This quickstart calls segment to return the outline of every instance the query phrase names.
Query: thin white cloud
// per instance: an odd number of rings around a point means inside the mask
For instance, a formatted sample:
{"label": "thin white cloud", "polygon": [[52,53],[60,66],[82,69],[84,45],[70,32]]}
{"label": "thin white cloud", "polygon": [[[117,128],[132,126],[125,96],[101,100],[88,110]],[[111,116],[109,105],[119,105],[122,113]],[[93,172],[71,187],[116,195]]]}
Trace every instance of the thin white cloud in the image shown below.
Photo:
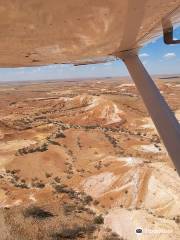
{"label": "thin white cloud", "polygon": [[144,58],[149,57],[149,54],[145,53],[143,53],[139,55],[139,57]]}
{"label": "thin white cloud", "polygon": [[88,70],[93,71],[96,69],[96,66],[92,65],[94,66],[90,66],[90,69]]}
{"label": "thin white cloud", "polygon": [[104,62],[104,66],[110,66],[114,63],[110,62],[106,62],[105,64]]}
{"label": "thin white cloud", "polygon": [[46,69],[53,69],[57,68],[57,65],[48,65],[47,64]]}
{"label": "thin white cloud", "polygon": [[152,45],[154,42],[155,44],[158,39],[159,38],[157,38],[156,38],[151,41]]}
{"label": "thin white cloud", "polygon": [[168,60],[171,59],[175,58],[176,56],[177,55],[173,52],[168,52],[170,53],[166,53],[164,56],[164,58]]}
{"label": "thin white cloud", "polygon": [[28,71],[31,73],[35,73],[39,72],[44,71],[44,68],[42,67],[35,67],[33,68],[32,68]]}
{"label": "thin white cloud", "polygon": [[146,61],[142,61],[143,65],[145,65],[149,62],[145,60]]}

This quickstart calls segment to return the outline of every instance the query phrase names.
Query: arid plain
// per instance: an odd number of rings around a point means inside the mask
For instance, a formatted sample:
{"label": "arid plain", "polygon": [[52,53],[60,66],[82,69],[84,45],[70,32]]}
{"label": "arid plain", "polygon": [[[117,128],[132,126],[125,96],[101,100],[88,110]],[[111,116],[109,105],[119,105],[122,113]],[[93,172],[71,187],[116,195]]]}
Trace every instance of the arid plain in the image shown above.
{"label": "arid plain", "polygon": [[[21,83],[0,83],[0,240],[27,240],[42,239],[46,240],[73,239],[127,240],[144,239],[176,240],[180,239],[180,187],[179,176],[174,168],[147,112],[141,98],[132,82],[124,78],[120,79],[105,79],[76,81],[56,81]],[[179,120],[180,120],[180,78],[158,80],[155,81]],[[142,233],[136,233],[136,229],[141,229]]]}

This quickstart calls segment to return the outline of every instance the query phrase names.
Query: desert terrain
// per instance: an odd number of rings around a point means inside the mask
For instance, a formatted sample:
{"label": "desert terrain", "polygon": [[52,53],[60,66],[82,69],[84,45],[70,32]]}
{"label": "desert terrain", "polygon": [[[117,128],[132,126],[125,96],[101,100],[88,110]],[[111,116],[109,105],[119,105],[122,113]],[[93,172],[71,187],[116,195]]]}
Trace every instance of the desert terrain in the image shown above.
{"label": "desert terrain", "polygon": [[[180,240],[180,184],[179,177],[160,139],[135,86],[129,79],[109,79],[35,82],[17,83],[0,83],[0,240],[48,240],[71,239],[125,240],[158,240]],[[177,117],[180,121],[180,78],[169,79],[157,79],[156,83]]]}

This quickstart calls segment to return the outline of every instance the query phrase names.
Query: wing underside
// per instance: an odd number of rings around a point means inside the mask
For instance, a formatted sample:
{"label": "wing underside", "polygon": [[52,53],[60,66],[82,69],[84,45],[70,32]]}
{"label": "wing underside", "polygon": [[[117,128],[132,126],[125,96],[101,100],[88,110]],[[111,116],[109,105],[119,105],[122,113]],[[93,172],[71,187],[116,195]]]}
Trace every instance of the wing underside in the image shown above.
{"label": "wing underside", "polygon": [[131,49],[138,48],[151,39],[160,35],[162,31],[161,26],[161,22],[164,17],[171,17],[173,22],[178,22],[180,18],[179,9],[180,0],[108,0],[76,0],[75,5],[73,0],[33,0],[29,1],[19,0],[8,0],[4,1],[0,0],[0,67],[7,67],[43,65],[49,64],[58,63],[82,62],[96,58],[103,58],[115,53]]}

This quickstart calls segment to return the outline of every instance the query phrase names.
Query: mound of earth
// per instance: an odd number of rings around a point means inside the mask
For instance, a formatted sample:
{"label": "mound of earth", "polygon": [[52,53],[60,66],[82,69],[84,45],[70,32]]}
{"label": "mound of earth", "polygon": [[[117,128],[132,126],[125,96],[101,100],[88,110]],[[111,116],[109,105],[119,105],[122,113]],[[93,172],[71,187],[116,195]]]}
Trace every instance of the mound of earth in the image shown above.
{"label": "mound of earth", "polygon": [[110,100],[104,97],[98,96],[83,95],[81,96],[77,96],[73,98],[65,99],[64,98],[63,109],[62,107],[63,112],[67,112],[65,116],[61,116],[60,119],[64,122],[71,124],[84,125],[99,125],[103,126],[115,124],[120,124],[124,122],[125,120],[125,115],[123,111],[119,109],[117,105]]}

